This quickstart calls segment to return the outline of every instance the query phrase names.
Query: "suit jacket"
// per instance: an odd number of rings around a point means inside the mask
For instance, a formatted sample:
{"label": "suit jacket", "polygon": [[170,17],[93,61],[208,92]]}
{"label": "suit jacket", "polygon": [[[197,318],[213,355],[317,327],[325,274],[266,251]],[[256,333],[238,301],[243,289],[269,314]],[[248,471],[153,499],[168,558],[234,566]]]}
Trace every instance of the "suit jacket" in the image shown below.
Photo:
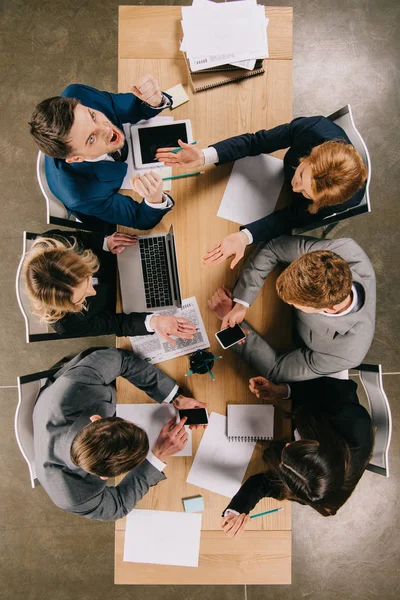
{"label": "suit jacket", "polygon": [[40,393],[33,412],[35,464],[38,479],[55,504],[65,510],[90,519],[112,521],[125,516],[147,492],[150,487],[165,479],[165,475],[146,460],[138,467],[127,474],[116,487],[107,486],[105,481],[78,468],[71,460],[70,452],[72,443],[78,432],[90,422],[90,417],[95,414],[105,417],[114,416],[116,407],[115,378],[121,375],[160,404],[177,385],[170,377],[131,352],[110,348],[95,351],[83,358],[80,354],[62,368]]}
{"label": "suit jacket", "polygon": [[267,276],[279,262],[288,265],[303,254],[318,250],[328,250],[337,254],[347,261],[352,273],[353,281],[360,285],[364,293],[364,303],[360,310],[341,316],[333,317],[320,313],[308,314],[293,308],[294,320],[294,327],[302,347],[285,354],[278,354],[259,336],[253,331],[247,338],[243,346],[233,346],[234,350],[257,369],[259,374],[275,381],[297,381],[315,378],[355,367],[362,362],[372,342],[375,328],[376,291],[375,274],[371,262],[360,246],[352,239],[319,240],[314,238],[302,236],[282,236],[257,248],[248,261],[233,291],[234,297],[251,304],[255,299]]}
{"label": "suit jacket", "polygon": [[[46,177],[51,191],[73,214],[85,222],[84,214],[94,216],[108,223],[119,224],[143,230],[153,229],[170,209],[153,209],[144,202],[138,203],[130,197],[118,193],[127,171],[127,164],[123,162],[106,161],[74,163],[68,164],[65,160],[46,157],[45,162]],[[71,97],[79,99],[84,105],[102,112],[116,126],[122,130],[124,122],[135,123],[142,119],[150,119],[161,111],[148,106],[131,93],[115,94],[100,91],[85,85],[74,84],[67,87],[62,94],[63,97]]]}
{"label": "suit jacket", "polygon": [[99,270],[93,275],[98,279],[98,283],[95,287],[97,295],[88,297],[86,301],[87,309],[77,313],[70,312],[51,326],[61,335],[72,335],[76,337],[107,335],[126,336],[150,335],[144,324],[146,316],[150,313],[116,313],[117,260],[116,255],[103,250],[104,234],[81,231],[73,231],[51,230],[42,235],[46,237],[64,237],[72,243],[76,240],[81,248],[91,250],[98,257],[100,264]]}
{"label": "suit jacket", "polygon": [[[357,395],[357,384],[353,381],[323,377],[315,380],[290,384],[293,410],[301,406],[309,408],[316,416],[323,415],[332,427],[349,445],[354,476],[360,477],[373,448],[373,431],[371,419],[367,411],[359,403]],[[251,476],[242,486],[227,507],[242,513],[249,513],[263,497],[279,497],[280,485],[268,472]]]}
{"label": "suit jacket", "polygon": [[[281,125],[270,130],[262,130],[252,134],[245,134],[227,139],[213,145],[219,156],[219,164],[240,159],[247,156],[254,156],[264,153],[269,153],[282,149],[289,148],[284,158],[284,169],[285,181],[290,185],[295,170],[299,164],[300,158],[307,156],[314,147],[333,139],[351,143],[344,130],[330,120],[322,116],[314,117],[300,117],[287,124]],[[317,214],[310,214],[307,210],[311,202],[301,194],[292,191],[292,205],[279,210],[257,221],[244,226],[251,232],[254,242],[267,241],[288,232],[293,228],[303,226],[320,220],[325,217],[357,205],[361,202],[365,192],[365,185],[348,200],[340,204],[320,209]]]}

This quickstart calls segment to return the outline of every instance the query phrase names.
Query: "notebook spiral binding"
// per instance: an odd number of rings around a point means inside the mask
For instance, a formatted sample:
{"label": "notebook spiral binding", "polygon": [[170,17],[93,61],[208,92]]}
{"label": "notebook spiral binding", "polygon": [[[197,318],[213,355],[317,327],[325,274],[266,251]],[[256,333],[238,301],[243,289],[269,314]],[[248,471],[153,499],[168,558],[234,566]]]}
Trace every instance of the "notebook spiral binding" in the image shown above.
{"label": "notebook spiral binding", "polygon": [[265,436],[264,437],[260,437],[256,436],[257,437],[251,436],[228,436],[228,440],[231,442],[250,442],[262,440],[263,441],[267,440],[271,440],[274,438]]}

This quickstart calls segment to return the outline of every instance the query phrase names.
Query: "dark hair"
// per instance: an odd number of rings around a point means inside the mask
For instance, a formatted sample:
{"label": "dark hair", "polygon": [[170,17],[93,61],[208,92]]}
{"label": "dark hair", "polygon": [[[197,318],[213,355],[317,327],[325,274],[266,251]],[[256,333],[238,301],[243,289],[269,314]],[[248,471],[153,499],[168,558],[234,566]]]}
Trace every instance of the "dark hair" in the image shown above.
{"label": "dark hair", "polygon": [[30,132],[39,148],[46,155],[53,158],[65,158],[69,156],[73,150],[69,142],[68,135],[74,122],[74,112],[75,108],[80,101],[74,98],[66,98],[57,96],[47,99],[38,104],[34,111],[30,123]]}
{"label": "dark hair", "polygon": [[264,452],[264,459],[267,464],[266,476],[271,480],[276,491],[274,497],[280,500],[286,499],[309,505],[323,516],[334,516],[337,511],[347,500],[354,490],[365,469],[368,459],[361,468],[352,461],[348,444],[341,436],[336,433],[330,424],[322,414],[316,415],[304,408],[300,408],[296,413],[296,423],[297,429],[302,439],[291,443],[286,446],[281,442],[271,442]]}
{"label": "dark hair", "polygon": [[71,451],[71,457],[74,464],[89,473],[102,477],[114,477],[132,470],[141,464],[149,453],[149,442],[146,432],[135,424],[118,417],[108,417],[97,420],[80,430],[72,442]]}

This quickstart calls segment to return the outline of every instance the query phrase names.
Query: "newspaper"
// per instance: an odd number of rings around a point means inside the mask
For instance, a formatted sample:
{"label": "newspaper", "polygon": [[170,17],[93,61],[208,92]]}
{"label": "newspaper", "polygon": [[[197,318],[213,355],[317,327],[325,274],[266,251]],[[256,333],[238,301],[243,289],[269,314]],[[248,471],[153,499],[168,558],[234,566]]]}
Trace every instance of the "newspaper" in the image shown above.
{"label": "newspaper", "polygon": [[198,306],[195,296],[182,301],[182,308],[173,308],[161,311],[157,311],[157,315],[170,315],[187,318],[191,323],[195,325],[197,330],[192,340],[173,337],[176,342],[176,347],[156,334],[152,335],[138,336],[129,338],[134,352],[140,357],[148,361],[152,364],[156,364],[194,352],[195,350],[208,348],[210,344]]}

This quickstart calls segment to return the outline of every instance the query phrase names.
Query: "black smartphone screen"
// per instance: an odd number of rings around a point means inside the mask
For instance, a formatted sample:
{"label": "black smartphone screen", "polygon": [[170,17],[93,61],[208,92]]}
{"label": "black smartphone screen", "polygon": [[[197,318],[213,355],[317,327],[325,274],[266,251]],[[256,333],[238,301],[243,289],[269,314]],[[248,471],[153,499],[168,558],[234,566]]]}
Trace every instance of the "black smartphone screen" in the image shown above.
{"label": "black smartphone screen", "polygon": [[217,339],[218,339],[223,347],[228,347],[238,342],[246,337],[245,334],[239,325],[236,324],[233,328],[230,327],[224,330],[220,331],[216,334]]}
{"label": "black smartphone screen", "polygon": [[158,148],[167,147],[179,147],[178,140],[180,139],[186,143],[188,142],[185,123],[180,123],[178,124],[174,124],[152,127],[146,127],[138,129],[138,132],[143,164],[155,162],[155,155]]}
{"label": "black smartphone screen", "polygon": [[206,409],[202,408],[194,408],[192,409],[183,409],[179,411],[180,418],[187,417],[187,421],[186,421],[185,425],[204,425],[208,423],[208,418]]}

